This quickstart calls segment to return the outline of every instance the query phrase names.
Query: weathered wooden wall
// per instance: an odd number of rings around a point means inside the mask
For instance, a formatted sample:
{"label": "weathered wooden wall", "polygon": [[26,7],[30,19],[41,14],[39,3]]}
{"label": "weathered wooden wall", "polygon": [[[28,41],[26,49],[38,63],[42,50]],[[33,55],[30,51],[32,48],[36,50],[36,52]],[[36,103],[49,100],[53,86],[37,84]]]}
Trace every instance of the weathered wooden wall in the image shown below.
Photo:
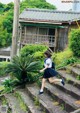
{"label": "weathered wooden wall", "polygon": [[[49,47],[52,47],[50,46],[51,44],[53,48],[54,47],[55,52],[57,50],[62,50],[67,46],[68,42],[68,28],[56,28],[52,30],[55,30],[55,34],[51,39],[50,41],[50,37],[52,36],[49,36],[49,28],[42,28],[40,27],[41,28],[37,27],[34,26],[35,27],[29,26],[24,26],[22,29],[22,36],[21,34],[22,38],[25,38],[25,44],[27,39],[28,44],[29,43],[31,42],[29,41],[31,36],[31,41],[33,37],[34,41],[33,43],[36,43],[41,41],[42,40],[41,37],[43,37],[43,44],[45,40],[45,42],[48,41],[49,41]],[[53,37],[55,39],[52,39]],[[39,39],[38,40],[38,41],[35,40]],[[46,37],[46,41],[45,39]],[[52,43],[51,41],[52,40]],[[53,43],[55,44],[52,44]]]}
{"label": "weathered wooden wall", "polygon": [[66,49],[68,42],[68,30],[70,29],[66,28],[61,28],[57,31],[59,31],[58,34],[58,50],[64,50],[65,47]]}

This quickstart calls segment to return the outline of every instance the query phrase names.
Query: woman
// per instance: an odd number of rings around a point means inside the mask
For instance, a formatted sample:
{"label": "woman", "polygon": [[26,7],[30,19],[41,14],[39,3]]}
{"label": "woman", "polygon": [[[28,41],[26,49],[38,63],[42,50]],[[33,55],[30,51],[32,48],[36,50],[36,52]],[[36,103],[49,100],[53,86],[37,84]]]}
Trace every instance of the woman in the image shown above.
{"label": "woman", "polygon": [[58,72],[53,69],[52,68],[52,64],[51,55],[49,51],[46,51],[44,54],[46,58],[45,57],[44,64],[44,68],[40,70],[40,72],[44,72],[44,75],[43,76],[41,90],[40,88],[39,94],[43,94],[43,92],[45,85],[46,79],[48,79],[50,83],[52,83],[61,82],[64,86],[65,84],[63,79],[54,79],[53,77],[59,74],[58,73]]}

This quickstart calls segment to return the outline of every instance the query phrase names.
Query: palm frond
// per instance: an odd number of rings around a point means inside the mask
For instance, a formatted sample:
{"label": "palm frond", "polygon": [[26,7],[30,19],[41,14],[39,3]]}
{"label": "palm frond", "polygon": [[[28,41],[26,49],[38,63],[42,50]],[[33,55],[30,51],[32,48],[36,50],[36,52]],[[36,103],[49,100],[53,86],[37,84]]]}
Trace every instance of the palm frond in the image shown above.
{"label": "palm frond", "polygon": [[36,62],[31,62],[27,67],[27,71],[30,72],[35,72],[39,70],[40,68],[40,62],[38,61],[34,61]]}

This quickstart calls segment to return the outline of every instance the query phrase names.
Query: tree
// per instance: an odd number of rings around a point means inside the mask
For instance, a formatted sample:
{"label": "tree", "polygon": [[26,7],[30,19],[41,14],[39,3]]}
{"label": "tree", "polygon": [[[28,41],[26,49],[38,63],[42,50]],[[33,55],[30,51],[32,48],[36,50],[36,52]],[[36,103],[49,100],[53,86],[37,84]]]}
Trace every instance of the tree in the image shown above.
{"label": "tree", "polygon": [[4,7],[5,5],[1,3],[0,4],[0,14],[2,14],[4,9]]}
{"label": "tree", "polygon": [[22,1],[20,6],[22,7],[20,7],[21,11],[25,8],[39,8],[52,9],[56,9],[56,6],[52,5],[51,4],[46,2],[46,0],[24,0],[23,3]]}
{"label": "tree", "polygon": [[10,3],[6,5],[5,4],[4,11],[4,12],[10,10],[14,8],[14,5],[12,1],[11,3]]}

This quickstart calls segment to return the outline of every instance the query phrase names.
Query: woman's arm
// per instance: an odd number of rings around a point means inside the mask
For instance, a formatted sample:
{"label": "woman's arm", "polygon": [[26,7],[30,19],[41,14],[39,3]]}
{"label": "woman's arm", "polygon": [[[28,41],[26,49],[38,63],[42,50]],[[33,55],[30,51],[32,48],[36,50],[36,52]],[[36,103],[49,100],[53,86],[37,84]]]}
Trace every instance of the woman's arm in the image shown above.
{"label": "woman's arm", "polygon": [[42,72],[46,69],[49,68],[52,62],[51,63],[51,59],[47,59],[44,65],[46,67],[40,70],[40,72]]}
{"label": "woman's arm", "polygon": [[49,67],[47,66],[49,65],[45,66],[45,68],[41,69],[40,72],[42,72]]}

